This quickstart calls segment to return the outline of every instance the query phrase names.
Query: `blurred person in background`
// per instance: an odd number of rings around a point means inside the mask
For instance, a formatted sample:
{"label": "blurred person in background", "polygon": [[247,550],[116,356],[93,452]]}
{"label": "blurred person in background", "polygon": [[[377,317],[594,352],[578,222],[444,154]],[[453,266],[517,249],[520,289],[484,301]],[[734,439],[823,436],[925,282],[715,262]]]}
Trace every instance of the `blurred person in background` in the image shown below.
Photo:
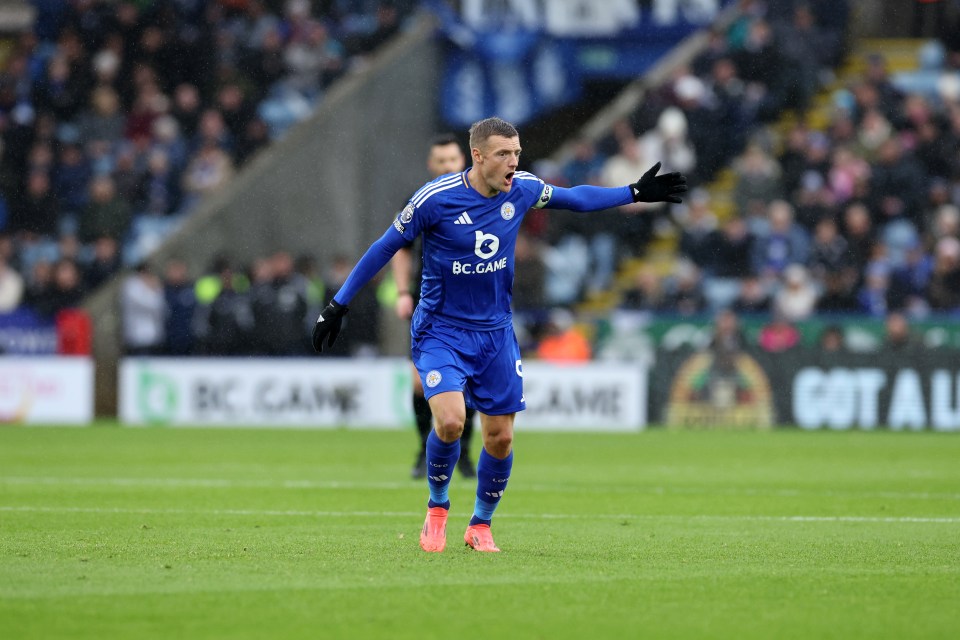
{"label": "blurred person in background", "polygon": [[84,270],[84,283],[87,290],[91,291],[98,287],[120,270],[121,266],[121,261],[117,239],[109,235],[102,235],[93,242],[93,257]]}
{"label": "blurred person in background", "polygon": [[866,269],[863,285],[858,293],[857,299],[859,304],[859,310],[871,316],[878,317],[886,316],[888,309],[888,296],[890,280],[889,266],[883,262],[872,262]]}
{"label": "blurred person in background", "polygon": [[934,252],[934,262],[926,293],[931,309],[938,311],[950,312],[960,308],[960,240],[953,237],[944,237],[937,242]]}
{"label": "blurred person in background", "polygon": [[690,261],[679,261],[675,267],[672,276],[669,280],[661,309],[664,313],[668,313],[686,317],[698,315],[707,309],[707,303],[703,293],[700,270]]}
{"label": "blurred person in background", "polygon": [[780,353],[795,348],[800,342],[800,333],[796,327],[779,313],[775,311],[771,321],[762,327],[758,339],[758,344],[765,351],[772,353]]}
{"label": "blurred person in background", "polygon": [[[399,249],[391,260],[391,269],[397,290],[395,309],[398,318],[409,321],[420,298],[420,287],[422,264],[422,253],[421,242],[417,241],[413,246]],[[427,171],[433,179],[449,174],[462,172],[466,166],[465,156],[454,135],[447,133],[438,135],[430,142],[426,163]],[[420,479],[426,477],[426,454],[427,440],[433,428],[433,416],[424,394],[422,383],[415,366],[411,363],[413,389],[412,402],[420,444],[411,473],[411,478]],[[457,468],[465,478],[477,477],[471,454],[471,446],[475,411],[471,407],[466,413],[463,433],[461,437],[461,450]]]}
{"label": "blurred person in background", "polygon": [[810,280],[808,271],[803,265],[794,263],[788,266],[783,273],[783,285],[774,297],[774,308],[775,312],[789,322],[797,322],[808,318],[813,314],[817,300],[817,291]]}
{"label": "blurred person in background", "polygon": [[538,359],[548,362],[561,364],[565,363],[586,362],[591,359],[592,351],[589,341],[575,326],[573,313],[566,309],[555,309],[550,312],[543,336],[536,349],[536,355]]}
{"label": "blurred person in background", "polygon": [[731,308],[735,313],[757,315],[769,313],[772,306],[772,300],[767,288],[763,281],[755,275],[751,275],[742,279],[739,293],[732,303]]}
{"label": "blurred person in background", "polygon": [[695,189],[690,192],[688,208],[682,216],[678,215],[682,228],[679,246],[680,254],[691,260],[698,268],[709,271],[716,258],[715,252],[716,244],[715,232],[718,226],[716,217],[709,207],[709,195],[704,189]]}
{"label": "blurred person in background", "polygon": [[198,280],[196,287],[198,306],[195,317],[194,332],[197,338],[200,353],[213,356],[232,356],[245,354],[249,351],[250,337],[253,327],[253,321],[247,290],[248,281],[235,271],[229,260],[223,257],[218,257],[213,264],[213,273]]}
{"label": "blurred person in background", "polygon": [[165,327],[164,355],[175,356],[190,355],[195,351],[193,325],[197,307],[195,284],[190,278],[187,264],[181,259],[171,259],[166,263],[164,271],[163,292],[167,309]]}
{"label": "blurred person in background", "polygon": [[152,271],[147,263],[143,262],[136,266],[133,273],[125,278],[120,291],[120,303],[124,354],[132,356],[154,356],[162,354],[165,338],[165,328],[167,308],[161,281]]}
{"label": "blurred person in background", "polygon": [[886,316],[884,325],[885,331],[883,346],[884,350],[901,353],[912,351],[922,348],[922,342],[915,336],[911,333],[909,323],[906,317],[902,313],[894,312]]}
{"label": "blurred person in background", "polygon": [[655,312],[662,309],[664,296],[661,279],[652,267],[646,266],[638,271],[630,287],[625,290],[620,306],[621,309],[650,312]]}
{"label": "blurred person in background", "polygon": [[93,242],[99,237],[108,236],[120,241],[129,227],[132,217],[130,205],[117,192],[114,180],[109,175],[100,175],[93,179],[90,185],[90,198],[80,217],[79,230],[79,238],[86,243]]}
{"label": "blurred person in background", "polygon": [[60,311],[76,307],[80,304],[84,293],[79,267],[74,261],[67,259],[60,259],[53,265],[50,283],[40,295],[39,299],[34,301],[34,309],[42,315],[52,318]]}
{"label": "blurred person in background", "polygon": [[754,271],[763,277],[772,279],[779,277],[790,264],[806,264],[809,258],[810,241],[806,231],[794,221],[793,207],[785,200],[775,200],[769,204],[767,212],[768,227],[765,233],[759,237],[754,247]]}
{"label": "blurred person in background", "polygon": [[8,313],[18,308],[24,296],[24,281],[21,275],[9,265],[5,257],[0,254],[0,313]]}
{"label": "blurred person in background", "polygon": [[732,310],[726,309],[717,313],[715,317],[713,334],[709,344],[709,348],[717,359],[728,361],[732,366],[732,359],[747,347],[747,342],[740,325],[737,315]]}
{"label": "blurred person in background", "polygon": [[10,228],[15,231],[34,239],[38,237],[51,237],[57,234],[60,217],[60,203],[52,191],[49,175],[42,171],[34,171],[29,174],[25,187],[25,192],[19,201],[14,206]]}
{"label": "blurred person in background", "polygon": [[428,553],[445,550],[449,496],[450,470],[459,458],[466,402],[479,411],[484,442],[477,467],[478,479],[474,512],[462,539],[477,552],[498,552],[489,526],[511,475],[514,418],[525,407],[520,351],[512,323],[511,299],[516,238],[526,211],[534,207],[588,212],[640,202],[681,202],[680,194],[687,190],[685,177],[677,173],[658,176],[659,162],[641,176],[637,182],[612,189],[585,185],[568,188],[555,187],[518,168],[521,149],[519,135],[514,125],[495,117],[476,122],[470,129],[471,168],[466,172],[444,176],[423,186],[398,215],[391,227],[369,248],[317,320],[313,334],[314,348],[319,352],[335,343],[351,300],[399,251],[424,234],[424,271],[422,296],[413,320],[412,353],[434,416],[435,427],[427,441],[427,458],[429,498],[419,546]]}
{"label": "blurred person in background", "polygon": [[842,328],[837,325],[828,325],[820,334],[818,340],[818,346],[821,353],[833,354],[846,352],[846,347],[844,334]]}
{"label": "blurred person in background", "polygon": [[854,289],[858,274],[835,271],[830,271],[823,274],[822,278],[824,285],[824,289],[816,304],[816,312],[826,314],[838,314],[853,313],[859,310],[860,306]]}
{"label": "blurred person in background", "polygon": [[278,251],[267,259],[268,264],[265,282],[255,281],[251,291],[251,308],[254,324],[254,329],[268,356],[293,356],[302,354],[305,317],[307,310],[306,289],[299,274],[295,271],[292,257],[286,251]]}

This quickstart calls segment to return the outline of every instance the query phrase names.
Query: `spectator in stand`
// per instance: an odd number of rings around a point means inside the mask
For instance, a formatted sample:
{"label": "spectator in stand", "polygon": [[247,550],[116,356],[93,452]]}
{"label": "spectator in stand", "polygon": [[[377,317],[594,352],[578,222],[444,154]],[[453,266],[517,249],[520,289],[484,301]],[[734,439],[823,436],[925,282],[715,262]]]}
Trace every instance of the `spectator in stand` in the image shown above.
{"label": "spectator in stand", "polygon": [[859,292],[857,297],[859,305],[859,310],[873,317],[885,317],[888,311],[888,299],[890,280],[889,267],[885,262],[875,261],[868,265],[864,279],[864,283]]}
{"label": "spectator in stand", "polygon": [[524,232],[520,232],[517,237],[514,259],[515,263],[515,278],[513,286],[513,294],[518,303],[524,308],[533,309],[541,308],[546,305],[545,294],[546,266],[543,259],[539,243]]}
{"label": "spectator in stand", "polygon": [[287,85],[300,93],[309,100],[315,100],[320,94],[321,90],[344,70],[344,51],[342,45],[336,40],[330,37],[326,28],[322,23],[310,20],[302,31],[294,33],[285,50],[285,60],[288,74],[284,81]]}
{"label": "spectator in stand", "polygon": [[789,72],[789,80],[784,82],[785,91],[787,98],[784,105],[795,110],[800,116],[805,113],[818,86],[818,71],[828,64],[831,51],[821,30],[817,29],[815,23],[815,16],[810,6],[804,3],[794,4],[792,19],[789,24],[782,25],[777,29],[776,38],[777,47],[784,60],[783,71]]}
{"label": "spectator in stand", "polygon": [[591,357],[591,347],[589,341],[575,328],[573,314],[568,310],[559,308],[551,311],[544,335],[537,348],[536,353],[538,359],[553,363],[572,363],[589,361]]}
{"label": "spectator in stand", "polygon": [[905,218],[918,227],[922,222],[921,214],[925,180],[920,166],[912,157],[904,156],[901,138],[893,137],[880,144],[877,161],[873,168],[870,189],[872,203],[870,208],[880,217],[874,222],[879,225],[896,219]]}
{"label": "spectator in stand", "polygon": [[717,361],[715,366],[727,371],[735,371],[734,360],[747,346],[747,340],[741,329],[737,315],[730,310],[722,310],[716,314],[713,333],[708,347]]}
{"label": "spectator in stand", "polygon": [[760,144],[754,143],[748,146],[746,152],[734,162],[734,170],[737,175],[736,185],[734,189],[734,201],[737,212],[748,220],[748,225],[753,233],[759,235],[766,225],[762,220],[770,203],[783,195],[780,181],[781,170],[776,160],[766,152]]}
{"label": "spectator in stand", "polygon": [[656,312],[662,310],[664,299],[661,280],[655,270],[650,267],[645,267],[637,272],[632,286],[625,291],[620,307],[623,309],[650,312]]}
{"label": "spectator in stand", "polygon": [[855,272],[827,271],[822,277],[824,284],[824,291],[817,302],[816,311],[823,314],[844,314],[857,312],[860,307],[855,292],[856,281],[860,276]]}
{"label": "spectator in stand", "polygon": [[254,157],[260,149],[267,146],[270,142],[268,125],[259,117],[254,117],[246,123],[243,131],[237,141],[235,152],[235,157],[237,166],[241,166]]}
{"label": "spectator in stand", "polygon": [[80,146],[74,143],[64,143],[59,153],[59,160],[55,171],[54,190],[62,212],[77,215],[84,207],[88,198],[88,185],[92,175],[90,166]]}
{"label": "spectator in stand", "polygon": [[190,280],[187,265],[183,260],[171,259],[165,265],[164,273],[163,292],[167,311],[165,319],[165,338],[163,354],[171,356],[185,356],[193,354],[195,350],[193,328],[197,304],[194,282]]}
{"label": "spectator in stand", "polygon": [[845,338],[842,328],[837,325],[828,325],[821,333],[818,339],[818,345],[821,353],[832,354],[844,353],[846,351]]}
{"label": "spectator in stand", "polygon": [[29,278],[27,280],[23,300],[24,304],[39,314],[44,314],[46,310],[52,308],[53,282],[53,264],[45,260],[39,260],[32,265]]}
{"label": "spectator in stand", "polygon": [[146,263],[141,263],[136,266],[134,273],[126,277],[121,288],[120,295],[123,346],[125,355],[138,356],[153,356],[162,354],[165,337],[165,324],[167,309],[161,282]]}
{"label": "spectator in stand", "polygon": [[876,243],[876,238],[869,211],[866,206],[860,203],[855,203],[847,207],[844,214],[844,237],[848,244],[850,262],[858,274],[862,272],[873,252],[873,248]]}
{"label": "spectator in stand", "polygon": [[779,277],[790,264],[806,264],[809,258],[810,240],[802,227],[794,222],[793,207],[785,200],[777,200],[770,203],[767,210],[767,231],[760,235],[755,246],[753,259],[754,271],[763,277],[772,278]]}
{"label": "spectator in stand", "polygon": [[79,236],[82,242],[91,242],[102,236],[106,235],[118,240],[122,239],[130,224],[132,215],[129,203],[121,198],[117,192],[115,182],[109,175],[99,175],[90,184],[90,199],[81,216],[79,224]]}
{"label": "spectator in stand", "polygon": [[125,123],[125,119],[121,111],[120,99],[115,90],[106,85],[95,88],[90,98],[90,108],[83,112],[80,116],[77,123],[79,143],[82,147],[86,148],[95,143],[106,143],[110,145],[116,144],[123,136]]}
{"label": "spectator in stand", "polygon": [[689,196],[685,214],[677,215],[681,222],[682,230],[679,245],[680,254],[691,260],[697,267],[705,271],[711,271],[716,259],[715,253],[716,247],[717,220],[715,214],[710,210],[708,193],[701,189],[694,189]]}
{"label": "spectator in stand", "polygon": [[303,355],[305,344],[304,339],[307,314],[306,285],[295,271],[292,258],[287,252],[279,251],[269,258],[269,281],[253,287],[251,303],[255,330],[264,346],[268,355],[277,356],[288,356]]}
{"label": "spectator in stand", "polygon": [[94,290],[120,270],[121,262],[119,251],[119,243],[115,237],[108,235],[102,235],[95,240],[93,244],[94,250],[92,259],[84,270],[84,284],[87,291]]}
{"label": "spectator in stand", "polygon": [[229,182],[233,174],[233,164],[229,155],[225,152],[213,141],[206,141],[190,161],[184,173],[183,186],[187,207],[191,207],[203,197],[217,191]]}
{"label": "spectator in stand", "polygon": [[714,234],[714,240],[712,252],[714,259],[711,269],[713,276],[727,278],[742,278],[755,274],[753,266],[753,257],[756,240],[741,217],[732,217],[723,223],[722,228]]}
{"label": "spectator in stand", "polygon": [[807,171],[807,157],[809,146],[809,131],[801,124],[797,124],[789,131],[784,148],[778,159],[781,169],[781,179],[783,192],[788,195],[793,194],[801,185],[801,179]]}
{"label": "spectator in stand", "polygon": [[687,138],[687,131],[688,127],[686,118],[682,111],[675,107],[669,107],[662,111],[657,121],[657,125],[640,137],[638,144],[639,158],[656,158],[661,160],[663,172],[678,171],[685,174],[690,173],[696,165],[696,152]]}
{"label": "spectator in stand", "polygon": [[0,314],[8,313],[18,308],[23,298],[24,292],[24,282],[22,276],[8,264],[6,258],[0,255]]}
{"label": "spectator in stand", "polygon": [[192,83],[183,83],[176,87],[174,94],[171,114],[176,120],[184,136],[189,139],[193,138],[198,130],[202,109],[202,105],[198,88]]}
{"label": "spectator in stand", "polygon": [[936,311],[951,312],[960,308],[960,241],[953,237],[940,238],[935,247],[933,267],[926,294],[931,308]]}
{"label": "spectator in stand", "polygon": [[59,312],[63,310],[77,307],[81,302],[84,292],[82,286],[80,271],[76,263],[70,260],[60,260],[53,267],[52,284],[45,294],[34,305],[35,310],[45,316],[53,318]]}
{"label": "spectator in stand", "polygon": [[760,330],[758,341],[759,346],[765,351],[772,353],[781,353],[794,348],[800,343],[800,333],[794,325],[775,311],[772,320]]}
{"label": "spectator in stand", "polygon": [[589,138],[583,137],[575,142],[572,160],[565,164],[563,171],[563,180],[566,185],[577,185],[581,184],[600,185],[601,175],[604,162],[604,158],[599,154],[594,143]]}
{"label": "spectator in stand", "polygon": [[15,208],[12,222],[10,228],[14,231],[19,231],[34,240],[44,236],[54,236],[57,232],[60,219],[60,212],[59,203],[51,189],[50,178],[47,173],[40,171],[30,172],[26,185],[26,194]]}
{"label": "spectator in stand", "polygon": [[706,300],[703,294],[699,270],[690,261],[682,261],[677,263],[673,276],[667,289],[662,308],[664,312],[686,317],[693,316],[704,312],[707,308]]}
{"label": "spectator in stand", "polygon": [[911,334],[909,324],[906,317],[900,313],[894,312],[886,316],[885,323],[885,335],[883,345],[885,350],[903,353],[919,349],[923,347],[922,343],[914,336]]}
{"label": "spectator in stand", "polygon": [[158,216],[163,216],[171,214],[177,211],[180,205],[181,193],[176,173],[171,165],[167,152],[161,148],[154,148],[148,155],[146,172],[141,175],[135,189],[135,202],[139,211],[146,214]]}
{"label": "spectator in stand", "polygon": [[755,315],[766,314],[770,312],[772,305],[771,297],[764,282],[758,276],[749,276],[742,279],[739,294],[733,301],[731,309],[738,314]]}
{"label": "spectator in stand", "polygon": [[194,329],[201,354],[213,356],[239,355],[248,353],[253,325],[253,321],[245,279],[235,272],[229,261],[219,257],[214,264],[214,274],[200,279],[197,284],[198,307]]}
{"label": "spectator in stand", "polygon": [[839,233],[835,220],[830,217],[824,217],[816,225],[809,260],[809,265],[815,278],[822,281],[827,274],[834,272],[842,272],[851,270],[850,260],[847,241]]}
{"label": "spectator in stand", "polygon": [[810,279],[806,268],[796,263],[786,267],[783,272],[783,285],[774,297],[774,309],[776,314],[789,322],[797,322],[809,318],[813,313],[817,300],[817,293]]}

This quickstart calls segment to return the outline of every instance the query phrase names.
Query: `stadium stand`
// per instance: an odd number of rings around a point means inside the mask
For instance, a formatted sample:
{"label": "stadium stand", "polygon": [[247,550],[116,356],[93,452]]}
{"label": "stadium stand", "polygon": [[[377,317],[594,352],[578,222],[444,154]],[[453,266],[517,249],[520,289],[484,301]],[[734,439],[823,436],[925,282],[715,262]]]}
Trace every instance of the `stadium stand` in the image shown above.
{"label": "stadium stand", "polygon": [[[140,263],[188,217],[201,198],[222,188],[261,149],[315,110],[331,82],[365,65],[365,56],[397,32],[416,3],[341,0],[270,2],[247,0],[212,2],[126,2],[49,0],[35,3],[35,22],[5,35],[0,60],[0,105],[3,151],[0,167],[0,244],[5,272],[17,272],[26,283],[17,302],[15,282],[4,286],[4,307],[30,306],[47,316],[98,287],[123,267]],[[46,283],[46,273],[79,273],[69,295]]]}
{"label": "stadium stand", "polygon": [[[881,318],[896,310],[915,320],[960,312],[960,275],[956,226],[960,196],[960,80],[955,42],[932,40],[869,40],[853,43],[845,54],[843,31],[819,29],[816,25],[837,25],[838,3],[808,5],[831,14],[807,16],[799,3],[791,24],[774,18],[791,13],[760,12],[765,3],[746,2],[746,11],[727,29],[713,33],[708,47],[692,64],[651,95],[631,118],[620,122],[592,149],[584,143],[559,173],[576,173],[587,168],[603,184],[602,167],[620,164],[644,165],[661,158],[645,150],[658,148],[668,167],[683,167],[701,185],[684,204],[658,214],[637,247],[634,238],[622,243],[618,270],[609,288],[591,292],[585,283],[590,260],[580,274],[586,296],[581,311],[602,315],[618,308],[675,317],[705,316],[727,307],[793,322],[828,313]],[[784,70],[803,60],[818,60],[817,68],[800,72],[812,77],[816,91],[789,92],[775,84]],[[793,47],[802,28],[810,29],[809,40],[825,43],[818,58]],[[686,122],[663,122],[672,109],[679,109]],[[683,166],[692,151],[696,161]]]}

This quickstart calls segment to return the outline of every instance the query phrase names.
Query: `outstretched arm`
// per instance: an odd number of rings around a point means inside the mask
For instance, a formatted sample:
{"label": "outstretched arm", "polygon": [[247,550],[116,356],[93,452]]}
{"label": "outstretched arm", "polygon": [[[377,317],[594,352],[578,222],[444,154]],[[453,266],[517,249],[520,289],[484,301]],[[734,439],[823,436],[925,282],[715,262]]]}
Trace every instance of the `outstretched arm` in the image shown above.
{"label": "outstretched arm", "polygon": [[407,241],[391,227],[378,240],[374,242],[357,263],[342,286],[333,298],[338,304],[347,305],[361,288],[375,276],[390,260],[400,249],[409,246]]}
{"label": "outstretched arm", "polygon": [[373,243],[356,265],[334,298],[322,311],[313,330],[312,338],[313,346],[317,352],[322,352],[324,341],[330,348],[340,333],[343,318],[348,310],[347,305],[361,288],[385,266],[399,249],[408,246],[408,241],[391,226],[383,236]]}
{"label": "outstretched arm", "polygon": [[600,210],[637,202],[666,202],[681,203],[679,195],[687,191],[686,178],[677,172],[656,176],[662,164],[658,162],[635,183],[624,187],[608,188],[585,185],[568,188],[553,187],[546,184],[541,200],[545,208],[566,209],[579,212]]}
{"label": "outstretched arm", "polygon": [[549,201],[544,208],[553,209],[562,209],[579,212],[595,211],[633,203],[630,187],[607,188],[589,185],[582,185],[569,188],[555,187],[548,187],[553,190]]}

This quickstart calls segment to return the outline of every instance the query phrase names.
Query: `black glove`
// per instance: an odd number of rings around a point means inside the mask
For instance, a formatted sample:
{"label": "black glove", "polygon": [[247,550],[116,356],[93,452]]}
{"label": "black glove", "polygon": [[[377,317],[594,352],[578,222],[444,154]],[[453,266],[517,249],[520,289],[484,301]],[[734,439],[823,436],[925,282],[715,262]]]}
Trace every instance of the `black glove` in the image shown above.
{"label": "black glove", "polygon": [[312,339],[312,343],[315,350],[319,353],[323,351],[323,344],[325,337],[328,348],[332,347],[341,330],[342,322],[344,316],[348,311],[348,307],[331,300],[321,313],[313,330]]}
{"label": "black glove", "polygon": [[686,177],[677,172],[656,176],[662,164],[659,162],[643,175],[638,182],[629,185],[634,202],[661,202],[682,203],[681,197],[676,195],[687,191]]}

